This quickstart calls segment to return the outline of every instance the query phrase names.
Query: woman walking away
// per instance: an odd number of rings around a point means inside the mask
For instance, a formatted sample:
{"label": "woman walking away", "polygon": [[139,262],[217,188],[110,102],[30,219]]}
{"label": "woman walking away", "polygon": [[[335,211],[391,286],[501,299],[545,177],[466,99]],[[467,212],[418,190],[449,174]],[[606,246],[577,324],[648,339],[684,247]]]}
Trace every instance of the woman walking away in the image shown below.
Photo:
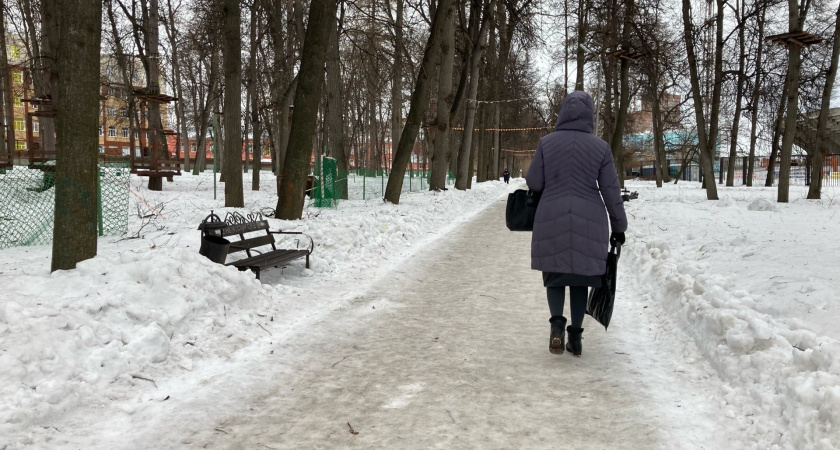
{"label": "woman walking away", "polygon": [[[582,327],[589,287],[598,287],[605,272],[609,240],[618,245],[624,244],[624,233],[628,226],[610,145],[593,134],[593,100],[586,92],[576,91],[567,96],[562,104],[554,131],[541,139],[526,176],[528,188],[542,193],[534,221],[531,249],[531,269],[542,271],[551,315],[550,353],[563,354],[566,330],[569,336],[564,348],[579,357],[582,351]],[[563,316],[565,289],[568,285],[570,289],[571,324],[566,329],[567,319]]]}

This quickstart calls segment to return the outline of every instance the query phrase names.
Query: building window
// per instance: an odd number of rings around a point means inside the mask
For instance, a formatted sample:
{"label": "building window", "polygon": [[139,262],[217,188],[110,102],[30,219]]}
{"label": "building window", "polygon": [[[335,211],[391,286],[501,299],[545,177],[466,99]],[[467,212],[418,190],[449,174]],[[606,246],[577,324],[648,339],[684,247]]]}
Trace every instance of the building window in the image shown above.
{"label": "building window", "polygon": [[130,147],[126,146],[123,146],[122,149],[122,155],[125,156],[129,156],[130,152]]}
{"label": "building window", "polygon": [[[128,118],[129,117],[127,108],[121,108],[120,111],[120,117],[124,118]],[[129,136],[125,136],[123,137],[127,137]]]}
{"label": "building window", "polygon": [[100,154],[104,154],[105,153],[104,151],[104,147],[105,146],[101,145],[99,147],[99,152]]}
{"label": "building window", "polygon": [[114,96],[118,98],[122,98],[121,96],[122,94],[120,89],[118,89],[114,88]]}
{"label": "building window", "polygon": [[20,140],[16,140],[15,143],[15,149],[18,150],[25,150],[27,149],[26,145],[26,141]]}
{"label": "building window", "polygon": [[23,81],[23,75],[21,71],[17,70],[13,70],[12,73],[12,78],[13,82],[18,83],[22,83]]}
{"label": "building window", "polygon": [[115,88],[110,86],[108,88],[108,96],[113,97],[115,96]]}
{"label": "building window", "polygon": [[9,48],[9,54],[10,52],[12,58],[20,58],[20,47],[15,45],[10,45]]}
{"label": "building window", "polygon": [[101,124],[99,127],[99,136],[103,136],[103,127]]}
{"label": "building window", "polygon": [[13,99],[13,103],[15,107],[22,107],[22,97],[19,95],[14,95]]}
{"label": "building window", "polygon": [[26,130],[25,126],[25,122],[24,119],[20,118],[16,118],[14,122],[14,125],[15,131],[24,131]]}
{"label": "building window", "polygon": [[109,126],[108,131],[109,129],[109,137],[116,137],[116,127],[114,126]]}
{"label": "building window", "polygon": [[196,143],[191,143],[190,146],[190,151],[191,153],[195,153],[196,151]]}
{"label": "building window", "polygon": [[110,107],[107,107],[107,113],[108,117],[116,117],[116,108],[112,106],[108,106]]}
{"label": "building window", "polygon": [[39,131],[39,121],[33,121],[32,125],[33,127],[33,131],[34,133],[38,133]]}
{"label": "building window", "polygon": [[127,128],[122,128],[121,132],[122,138],[128,138],[129,136],[129,129]]}

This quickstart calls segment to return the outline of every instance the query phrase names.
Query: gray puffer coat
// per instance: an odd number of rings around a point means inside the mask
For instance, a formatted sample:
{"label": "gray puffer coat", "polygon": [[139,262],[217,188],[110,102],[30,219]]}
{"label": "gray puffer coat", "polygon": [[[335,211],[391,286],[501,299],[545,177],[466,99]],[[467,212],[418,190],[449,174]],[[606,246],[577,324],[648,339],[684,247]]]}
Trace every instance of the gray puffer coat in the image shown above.
{"label": "gray puffer coat", "polygon": [[531,246],[532,269],[548,272],[591,276],[605,273],[610,231],[625,232],[628,225],[610,145],[593,134],[593,102],[591,97],[583,91],[577,91],[566,97],[561,107],[555,131],[541,139],[526,177],[529,189],[543,192],[536,213]]}

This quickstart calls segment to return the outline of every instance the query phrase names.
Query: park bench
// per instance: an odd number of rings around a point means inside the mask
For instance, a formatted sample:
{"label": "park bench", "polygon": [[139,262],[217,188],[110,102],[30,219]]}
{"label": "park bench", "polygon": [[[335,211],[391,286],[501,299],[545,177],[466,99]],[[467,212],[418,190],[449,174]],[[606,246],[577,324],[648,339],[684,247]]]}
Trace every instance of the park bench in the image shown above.
{"label": "park bench", "polygon": [[[311,237],[301,232],[276,230],[271,231],[267,222],[260,213],[243,216],[236,212],[228,213],[223,221],[212,212],[197,228],[202,231],[202,244],[199,253],[218,263],[236,267],[242,271],[251,269],[259,280],[261,270],[272,267],[284,267],[294,260],[305,258],[306,268],[310,267],[310,256],[314,249],[314,242]],[[295,248],[279,248],[274,235],[288,235],[304,237],[310,240],[308,248],[298,248],[301,239],[295,239]],[[244,251],[243,258],[228,261],[227,257]],[[227,238],[237,238],[234,242]]]}
{"label": "park bench", "polygon": [[621,196],[624,202],[627,202],[634,199],[638,199],[639,195],[637,191],[631,192],[626,189],[622,189],[622,194]]}

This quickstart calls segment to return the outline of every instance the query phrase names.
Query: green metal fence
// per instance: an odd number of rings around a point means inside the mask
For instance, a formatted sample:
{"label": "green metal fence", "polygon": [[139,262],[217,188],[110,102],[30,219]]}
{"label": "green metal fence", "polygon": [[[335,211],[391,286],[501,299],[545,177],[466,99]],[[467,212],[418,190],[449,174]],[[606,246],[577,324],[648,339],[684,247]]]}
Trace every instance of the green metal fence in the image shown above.
{"label": "green metal fence", "polygon": [[[343,198],[344,186],[345,184],[341,182],[337,168],[337,160],[333,158],[323,157],[320,162],[316,160],[315,177],[310,197],[313,202],[313,206],[324,208],[333,208],[337,207],[338,201]],[[346,180],[346,172],[344,172],[344,180]]]}
{"label": "green metal fence", "polygon": [[[387,187],[390,171],[359,168],[353,169],[348,172],[338,171],[336,159],[324,157],[316,163],[313,173],[314,179],[309,195],[312,206],[325,208],[336,207],[340,199],[361,200],[381,200]],[[429,189],[430,171],[417,171],[409,170],[404,173],[402,189],[402,194],[425,191]],[[446,185],[454,184],[454,174],[447,172]]]}
{"label": "green metal fence", "polygon": [[[54,162],[49,162],[41,166],[31,168],[18,166],[0,172],[0,248],[19,246],[48,244],[52,242],[55,199]],[[98,232],[100,236],[111,235],[121,235],[126,233],[128,224],[129,190],[129,167],[127,161],[100,163],[97,182],[98,198]]]}

